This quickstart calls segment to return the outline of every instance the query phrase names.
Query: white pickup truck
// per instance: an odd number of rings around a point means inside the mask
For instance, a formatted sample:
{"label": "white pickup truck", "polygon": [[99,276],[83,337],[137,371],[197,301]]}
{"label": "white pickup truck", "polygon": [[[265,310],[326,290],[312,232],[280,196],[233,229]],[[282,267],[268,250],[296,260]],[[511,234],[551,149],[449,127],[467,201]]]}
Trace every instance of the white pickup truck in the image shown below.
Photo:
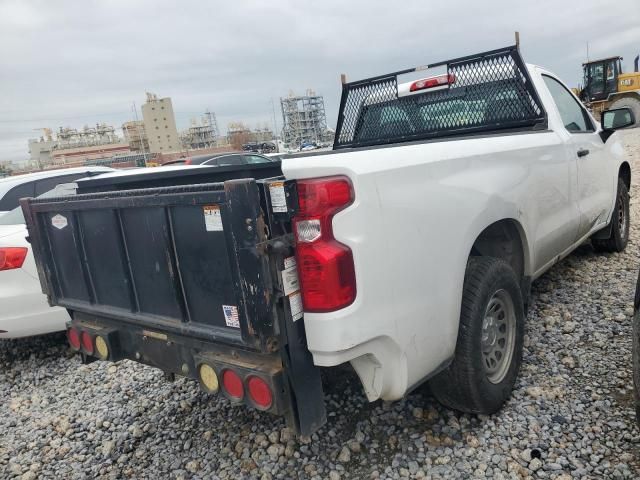
{"label": "white pickup truck", "polygon": [[[628,108],[605,112],[601,126],[556,76],[537,66],[524,64],[516,47],[509,47],[344,84],[334,150],[284,158],[278,175],[271,166],[251,166],[252,170],[200,167],[119,174],[80,182],[76,197],[22,200],[43,288],[52,303],[70,310],[69,343],[88,361],[95,358],[113,361],[128,358],[198,380],[205,390],[258,409],[284,415],[300,434],[310,434],[326,422],[319,368],[351,363],[360,378],[368,399],[397,400],[427,380],[440,402],[464,412],[495,413],[509,396],[521,363],[526,310],[531,282],[589,238],[597,250],[622,251],[628,241],[630,168],[614,130],[635,124]],[[397,77],[414,76],[402,84]]]}

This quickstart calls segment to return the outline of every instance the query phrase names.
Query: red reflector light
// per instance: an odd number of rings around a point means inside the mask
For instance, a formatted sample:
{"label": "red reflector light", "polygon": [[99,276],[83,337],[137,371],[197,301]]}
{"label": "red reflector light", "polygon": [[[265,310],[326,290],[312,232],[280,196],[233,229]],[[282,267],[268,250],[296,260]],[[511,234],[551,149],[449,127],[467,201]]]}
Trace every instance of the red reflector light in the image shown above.
{"label": "red reflector light", "polygon": [[67,331],[67,336],[70,346],[75,350],[79,350],[81,347],[81,343],[80,336],[79,332],[75,329],[70,327]]}
{"label": "red reflector light", "polygon": [[91,335],[87,332],[85,331],[81,333],[81,339],[82,347],[85,352],[89,354],[93,354],[94,350],[93,339]]}
{"label": "red reflector light", "polygon": [[244,397],[244,389],[242,381],[238,375],[233,371],[228,369],[223,371],[222,380],[223,386],[226,392],[232,399],[239,400]]}
{"label": "red reflector light", "polygon": [[333,236],[332,221],[334,215],[351,204],[354,199],[353,189],[348,177],[328,177],[317,179],[297,181],[299,206],[298,213],[294,219],[296,242],[296,253],[304,310],[310,312],[327,312],[337,310],[349,305],[355,300],[356,286],[353,256],[349,247],[337,241]]}
{"label": "red reflector light", "polygon": [[253,402],[257,407],[265,410],[270,408],[273,402],[273,396],[270,387],[262,378],[251,376],[247,382],[249,396]]}
{"label": "red reflector light", "polygon": [[410,87],[410,92],[412,92],[451,84],[455,83],[455,74],[444,74],[438,76],[419,80],[412,83]]}
{"label": "red reflector light", "polygon": [[21,268],[23,264],[28,252],[28,248],[22,247],[0,247],[0,271]]}

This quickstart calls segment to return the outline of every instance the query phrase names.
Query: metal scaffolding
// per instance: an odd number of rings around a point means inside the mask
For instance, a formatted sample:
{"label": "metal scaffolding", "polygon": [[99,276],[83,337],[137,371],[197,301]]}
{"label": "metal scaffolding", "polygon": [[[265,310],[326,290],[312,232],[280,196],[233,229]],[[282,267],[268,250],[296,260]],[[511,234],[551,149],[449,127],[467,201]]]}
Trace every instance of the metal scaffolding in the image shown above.
{"label": "metal scaffolding", "polygon": [[282,134],[285,145],[290,148],[299,148],[304,142],[312,142],[316,144],[326,142],[328,136],[324,103],[323,97],[315,94],[314,90],[307,90],[306,95],[302,96],[295,96],[291,91],[288,97],[280,99],[283,118],[283,127]]}
{"label": "metal scaffolding", "polygon": [[207,110],[204,114],[199,123],[194,119],[192,119],[190,128],[183,134],[182,141],[184,146],[191,149],[208,148],[217,146],[219,137],[219,133],[216,116],[214,112]]}

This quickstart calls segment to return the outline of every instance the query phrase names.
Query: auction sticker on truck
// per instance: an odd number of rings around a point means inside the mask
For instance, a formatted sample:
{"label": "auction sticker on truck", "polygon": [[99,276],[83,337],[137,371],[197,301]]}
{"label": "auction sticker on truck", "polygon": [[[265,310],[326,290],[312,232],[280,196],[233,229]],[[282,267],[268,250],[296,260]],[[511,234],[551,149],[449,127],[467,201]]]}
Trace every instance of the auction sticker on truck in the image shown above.
{"label": "auction sticker on truck", "polygon": [[238,310],[237,306],[222,305],[226,325],[230,327],[240,328]]}
{"label": "auction sticker on truck", "polygon": [[223,226],[221,216],[220,207],[216,205],[209,205],[203,207],[203,211],[205,223],[205,227],[206,231],[223,231]]}
{"label": "auction sticker on truck", "polygon": [[286,196],[284,186],[284,182],[274,182],[269,184],[269,191],[271,200],[271,204],[273,212],[278,213],[285,213],[288,211],[287,208]]}

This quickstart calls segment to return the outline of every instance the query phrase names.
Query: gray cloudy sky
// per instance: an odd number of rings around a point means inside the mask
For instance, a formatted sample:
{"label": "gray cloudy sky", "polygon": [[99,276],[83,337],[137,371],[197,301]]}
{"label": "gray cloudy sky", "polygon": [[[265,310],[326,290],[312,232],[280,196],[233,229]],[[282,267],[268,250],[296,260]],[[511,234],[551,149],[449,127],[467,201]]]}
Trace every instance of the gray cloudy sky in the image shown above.
{"label": "gray cloudy sky", "polygon": [[179,129],[208,107],[215,111],[222,131],[230,121],[243,121],[251,126],[273,123],[271,99],[275,98],[279,127],[281,123],[278,99],[292,90],[300,94],[309,87],[324,95],[329,125],[335,126],[340,91],[339,74],[343,72],[354,79],[513,44],[513,32],[519,29],[524,59],[551,69],[572,86],[579,82],[588,40],[591,58],[619,54],[625,57],[624,68],[631,70],[633,57],[640,51],[640,0],[521,1],[509,0],[424,1],[356,0],[194,1],[127,0],[93,1],[0,0],[0,161],[27,159],[27,138],[39,136],[36,127],[81,126],[104,121],[117,127],[133,117],[131,102],[143,103],[145,90],[172,98]]}

